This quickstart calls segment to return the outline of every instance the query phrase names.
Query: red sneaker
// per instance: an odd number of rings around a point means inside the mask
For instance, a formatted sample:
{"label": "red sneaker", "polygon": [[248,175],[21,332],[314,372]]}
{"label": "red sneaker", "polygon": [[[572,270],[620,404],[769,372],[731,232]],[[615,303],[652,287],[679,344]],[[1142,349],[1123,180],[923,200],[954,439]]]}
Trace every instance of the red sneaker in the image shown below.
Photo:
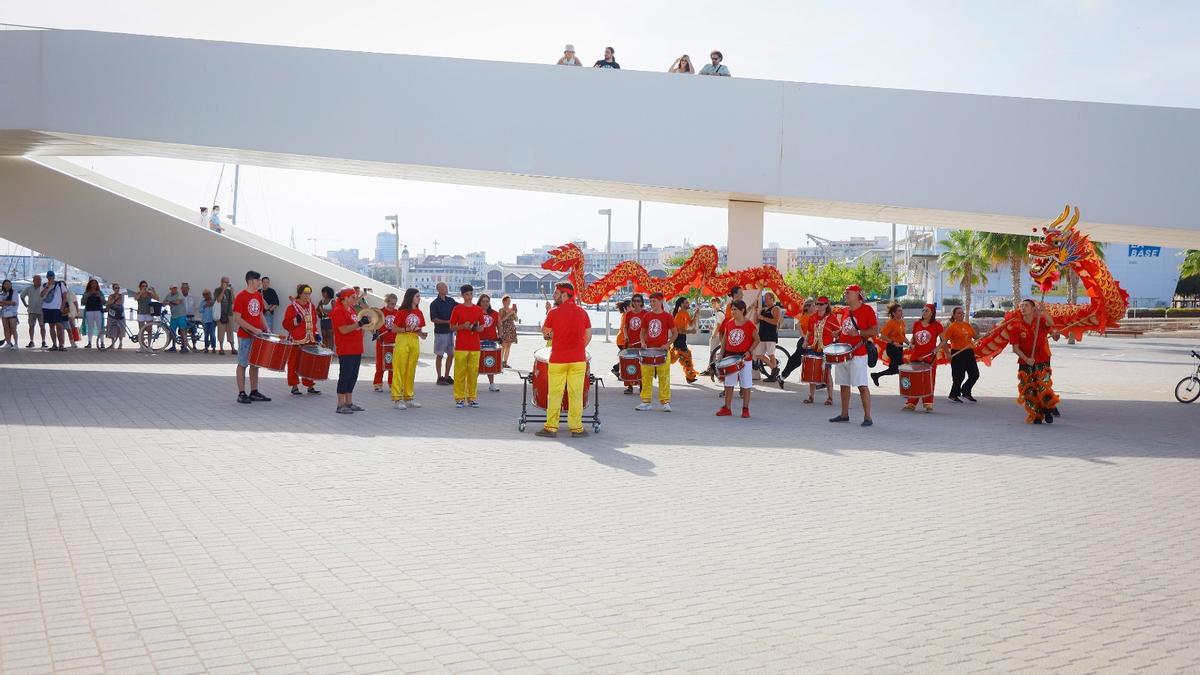
{"label": "red sneaker", "polygon": [[732,416],[732,410],[728,407],[722,407],[716,412],[716,416]]}
{"label": "red sneaker", "polygon": [[745,407],[743,407],[741,417],[744,418],[749,418],[751,417],[750,413],[749,408]]}

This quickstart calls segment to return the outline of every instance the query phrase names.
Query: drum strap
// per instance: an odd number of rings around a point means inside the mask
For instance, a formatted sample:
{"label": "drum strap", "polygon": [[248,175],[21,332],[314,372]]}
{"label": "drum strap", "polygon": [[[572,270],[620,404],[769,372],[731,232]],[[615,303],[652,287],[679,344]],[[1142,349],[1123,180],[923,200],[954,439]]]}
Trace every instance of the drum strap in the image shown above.
{"label": "drum strap", "polygon": [[301,305],[297,302],[293,300],[292,305],[298,314],[298,316],[302,318],[305,325],[305,336],[303,343],[313,342],[314,328],[311,302],[307,308]]}

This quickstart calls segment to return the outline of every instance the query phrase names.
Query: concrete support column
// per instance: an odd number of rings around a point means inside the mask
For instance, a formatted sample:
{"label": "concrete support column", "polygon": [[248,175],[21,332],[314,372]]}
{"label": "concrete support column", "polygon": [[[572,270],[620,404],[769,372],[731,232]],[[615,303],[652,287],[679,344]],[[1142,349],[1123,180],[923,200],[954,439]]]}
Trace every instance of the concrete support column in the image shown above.
{"label": "concrete support column", "polygon": [[728,206],[727,260],[730,271],[761,266],[764,241],[764,204],[760,202],[736,201],[730,200]]}

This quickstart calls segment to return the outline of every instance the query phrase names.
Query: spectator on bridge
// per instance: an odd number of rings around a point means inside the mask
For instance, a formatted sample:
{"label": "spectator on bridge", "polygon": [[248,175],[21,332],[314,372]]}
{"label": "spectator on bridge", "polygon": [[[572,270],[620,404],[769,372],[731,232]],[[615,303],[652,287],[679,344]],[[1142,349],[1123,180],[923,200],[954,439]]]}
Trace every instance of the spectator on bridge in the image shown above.
{"label": "spectator on bridge", "polygon": [[[139,282],[138,291],[134,296],[137,306],[138,335],[141,335],[146,326],[152,322],[151,307],[152,301],[158,301],[159,297],[156,291],[153,287],[149,287],[147,281],[143,280]],[[149,352],[148,346],[144,344],[139,344],[139,352]]]}
{"label": "spectator on bridge", "polygon": [[668,72],[671,73],[694,74],[696,73],[688,55],[685,54],[675,60]]}
{"label": "spectator on bridge", "polygon": [[563,56],[557,61],[556,65],[578,66],[582,66],[582,62],[577,58],[573,44],[567,44],[564,48]]}
{"label": "spectator on bridge", "polygon": [[18,309],[20,305],[20,298],[13,287],[11,280],[5,278],[0,284],[0,318],[3,322],[3,329],[5,344],[8,349],[13,350],[18,348],[17,343]]}
{"label": "spectator on bridge", "polygon": [[275,314],[280,303],[279,297],[277,293],[271,286],[269,277],[265,276],[262,279],[261,290],[265,304],[264,313],[264,318],[268,328],[268,332],[275,333]]}
{"label": "spectator on bridge", "polygon": [[66,305],[65,291],[66,287],[64,283],[56,280],[54,272],[51,270],[46,273],[46,282],[41,291],[43,315],[51,336],[51,351],[63,351],[65,347],[65,342],[63,321],[65,313],[63,310]]}
{"label": "spectator on bridge", "polygon": [[237,353],[234,335],[236,327],[232,322],[233,307],[234,297],[231,284],[228,276],[223,276],[214,295],[214,304],[220,308],[213,312],[219,315],[217,319],[217,343],[219,355],[225,355],[224,346],[227,340],[233,354]]}
{"label": "spectator on bridge", "polygon": [[615,50],[611,47],[606,47],[604,53],[604,58],[595,62],[594,67],[595,68],[621,69],[618,63],[615,59]]}
{"label": "spectator on bridge", "polygon": [[699,74],[704,75],[730,77],[730,72],[728,67],[722,64],[723,58],[723,54],[719,51],[714,50],[710,55],[711,63],[704,66]]}
{"label": "spectator on bridge", "polygon": [[199,226],[205,228],[209,227],[209,211],[208,207],[202,206],[200,209]]}
{"label": "spectator on bridge", "polygon": [[115,282],[112,285],[112,292],[107,298],[105,304],[108,316],[106,335],[109,340],[109,348],[123,349],[123,340],[125,336],[125,324],[124,295],[119,284]]}
{"label": "spectator on bridge", "polygon": [[19,297],[27,309],[29,341],[26,347],[31,349],[34,345],[33,341],[35,324],[40,327],[41,343],[41,348],[46,349],[46,327],[43,314],[42,296],[41,291],[43,286],[41,276],[35,274],[32,278],[32,285],[26,288],[21,292]]}
{"label": "spectator on bridge", "polygon": [[215,304],[212,293],[210,289],[204,289],[202,293],[203,297],[200,306],[200,311],[201,321],[204,332],[203,337],[204,353],[209,353],[216,350],[216,323],[214,315],[214,308]]}
{"label": "spectator on bridge", "polygon": [[220,209],[219,205],[214,205],[212,208],[211,214],[209,218],[208,225],[211,230],[219,233],[223,232],[223,227],[221,224],[220,213]]}
{"label": "spectator on bridge", "polygon": [[[188,353],[187,340],[187,321],[185,300],[177,284],[172,283],[169,288],[169,293],[163,300],[164,304],[168,305],[170,309],[170,324],[171,332],[177,336],[177,340],[181,347],[180,352]],[[177,347],[173,344],[166,352],[175,352]]]}
{"label": "spectator on bridge", "polygon": [[98,349],[104,349],[103,336],[101,332],[101,318],[103,314],[105,298],[100,288],[98,280],[93,278],[87,282],[83,296],[84,314],[85,320],[84,324],[87,332],[87,343],[84,348],[91,348],[93,339],[96,340]]}

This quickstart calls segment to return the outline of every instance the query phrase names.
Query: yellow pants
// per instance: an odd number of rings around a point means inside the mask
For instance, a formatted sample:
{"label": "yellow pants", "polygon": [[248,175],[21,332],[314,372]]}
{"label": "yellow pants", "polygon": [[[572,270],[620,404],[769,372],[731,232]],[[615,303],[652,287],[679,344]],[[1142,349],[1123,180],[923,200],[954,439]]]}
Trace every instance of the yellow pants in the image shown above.
{"label": "yellow pants", "polygon": [[559,420],[564,387],[568,395],[568,429],[573,432],[582,431],[584,377],[587,369],[587,362],[581,362],[548,364],[548,379],[547,402],[545,429],[557,432],[559,426]]}
{"label": "yellow pants", "polygon": [[476,396],[480,354],[479,350],[454,350],[453,380],[454,397],[456,401],[465,400],[475,400]]}
{"label": "yellow pants", "polygon": [[417,333],[402,333],[397,335],[395,344],[393,348],[392,360],[391,399],[409,401],[414,399],[414,389],[415,375],[419,354],[419,345]]}
{"label": "yellow pants", "polygon": [[641,400],[646,403],[650,403],[652,396],[652,384],[656,375],[658,380],[660,403],[669,403],[671,395],[670,386],[670,359],[657,366],[648,366],[644,362],[641,366]]}

